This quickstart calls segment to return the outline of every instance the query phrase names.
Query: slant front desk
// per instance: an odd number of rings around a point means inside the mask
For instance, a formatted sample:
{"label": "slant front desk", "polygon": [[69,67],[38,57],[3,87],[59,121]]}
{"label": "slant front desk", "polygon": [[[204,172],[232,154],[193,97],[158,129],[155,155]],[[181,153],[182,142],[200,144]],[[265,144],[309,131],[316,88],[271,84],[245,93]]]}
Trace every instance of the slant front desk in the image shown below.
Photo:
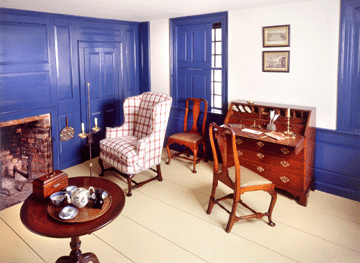
{"label": "slant front desk", "polygon": [[[314,179],[313,175],[314,171],[315,145],[315,121],[316,111],[314,107],[306,107],[290,105],[250,102],[239,100],[232,102],[227,113],[224,124],[233,128],[237,137],[237,145],[240,164],[245,167],[256,172],[275,183],[276,187],[283,189],[295,196],[299,204],[306,206],[309,190],[314,187]],[[282,132],[290,130],[293,134],[282,140],[278,140],[267,135],[270,131],[266,130],[270,120],[271,111],[273,111],[273,116],[279,115],[274,123],[276,126],[276,132]]]}

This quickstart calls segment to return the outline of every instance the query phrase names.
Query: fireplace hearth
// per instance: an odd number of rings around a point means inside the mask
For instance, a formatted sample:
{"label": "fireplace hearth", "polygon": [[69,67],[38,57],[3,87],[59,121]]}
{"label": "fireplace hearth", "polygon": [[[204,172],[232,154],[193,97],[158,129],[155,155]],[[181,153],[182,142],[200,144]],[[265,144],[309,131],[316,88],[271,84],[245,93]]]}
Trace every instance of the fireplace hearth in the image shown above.
{"label": "fireplace hearth", "polygon": [[[0,173],[2,177],[2,188],[7,190],[3,191],[2,203],[13,202],[9,198],[13,199],[20,198],[20,201],[14,202],[20,202],[30,194],[32,190],[31,186],[25,187],[22,194],[20,191],[23,187],[25,183],[42,175],[51,172],[53,169],[52,139],[51,132],[51,114],[44,114],[36,116],[20,119],[3,122],[0,123]],[[9,193],[9,196],[5,196],[4,193]]]}

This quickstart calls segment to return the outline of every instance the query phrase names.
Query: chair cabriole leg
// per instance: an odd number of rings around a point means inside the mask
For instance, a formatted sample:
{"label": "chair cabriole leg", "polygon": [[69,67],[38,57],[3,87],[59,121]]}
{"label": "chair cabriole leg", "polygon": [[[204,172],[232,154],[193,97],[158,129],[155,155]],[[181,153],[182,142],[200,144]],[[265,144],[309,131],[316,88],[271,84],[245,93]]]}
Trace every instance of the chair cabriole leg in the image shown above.
{"label": "chair cabriole leg", "polygon": [[99,157],[98,162],[99,163],[101,170],[101,174],[100,172],[99,176],[104,176],[104,169],[105,171],[104,166],[102,159],[100,158]]}
{"label": "chair cabriole leg", "polygon": [[268,212],[269,214],[268,218],[269,220],[269,225],[273,227],[273,226],[277,225],[272,221],[272,214],[277,198],[277,194],[275,190],[270,191],[269,193],[271,196],[271,200]]}
{"label": "chair cabriole leg", "polygon": [[168,162],[167,160],[166,164],[169,165],[171,161],[171,157],[170,148],[169,149],[170,144],[168,143],[167,142],[166,147],[168,155]]}

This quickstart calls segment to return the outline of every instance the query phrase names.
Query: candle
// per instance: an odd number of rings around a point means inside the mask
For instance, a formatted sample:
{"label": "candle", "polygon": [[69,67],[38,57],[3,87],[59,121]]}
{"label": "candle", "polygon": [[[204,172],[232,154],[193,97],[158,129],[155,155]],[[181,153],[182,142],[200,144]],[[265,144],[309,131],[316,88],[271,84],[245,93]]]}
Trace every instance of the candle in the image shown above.
{"label": "candle", "polygon": [[290,108],[287,109],[287,113],[286,117],[290,117]]}
{"label": "candle", "polygon": [[95,118],[95,127],[97,127],[97,118]]}
{"label": "candle", "polygon": [[81,123],[81,128],[83,134],[84,132],[84,123]]}

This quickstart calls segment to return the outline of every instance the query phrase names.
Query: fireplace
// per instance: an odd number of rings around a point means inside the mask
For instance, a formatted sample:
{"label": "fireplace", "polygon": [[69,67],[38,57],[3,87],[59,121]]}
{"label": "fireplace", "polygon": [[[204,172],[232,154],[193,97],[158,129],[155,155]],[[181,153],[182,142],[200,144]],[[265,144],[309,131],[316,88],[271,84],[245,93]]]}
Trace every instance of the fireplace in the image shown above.
{"label": "fireplace", "polygon": [[[34,176],[48,173],[53,170],[52,142],[51,137],[51,114],[44,114],[36,116],[13,120],[0,123],[1,140],[0,155],[0,167],[3,181],[7,177],[13,177],[13,171],[15,165],[17,170],[25,172],[31,172]],[[31,158],[31,171],[28,171],[28,159]]]}

